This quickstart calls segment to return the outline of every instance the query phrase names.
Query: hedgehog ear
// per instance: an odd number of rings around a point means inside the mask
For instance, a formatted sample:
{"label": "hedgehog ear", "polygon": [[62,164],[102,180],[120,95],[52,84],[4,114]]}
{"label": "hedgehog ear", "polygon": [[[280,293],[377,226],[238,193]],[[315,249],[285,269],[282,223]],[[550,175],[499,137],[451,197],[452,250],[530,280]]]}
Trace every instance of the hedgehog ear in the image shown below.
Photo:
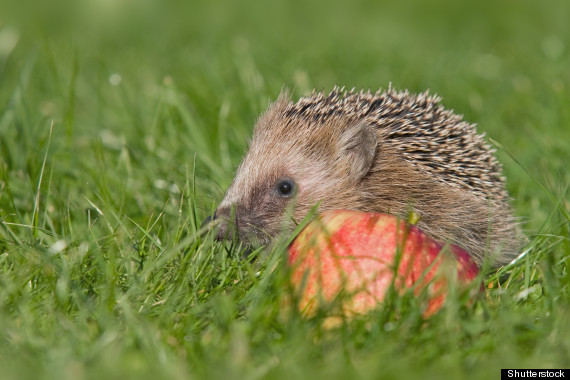
{"label": "hedgehog ear", "polygon": [[376,128],[368,123],[362,122],[350,127],[341,134],[340,141],[340,159],[345,162],[348,167],[353,180],[358,181],[368,173],[374,161],[377,145]]}

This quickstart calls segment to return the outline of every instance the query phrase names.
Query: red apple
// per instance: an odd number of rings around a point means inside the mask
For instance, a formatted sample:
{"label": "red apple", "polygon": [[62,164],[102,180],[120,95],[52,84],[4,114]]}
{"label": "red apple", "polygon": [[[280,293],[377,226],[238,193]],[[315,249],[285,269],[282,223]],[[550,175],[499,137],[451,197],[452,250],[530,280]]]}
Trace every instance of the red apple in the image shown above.
{"label": "red apple", "polygon": [[324,213],[307,225],[290,246],[288,260],[292,267],[291,283],[300,294],[299,308],[305,313],[311,315],[319,304],[319,300],[330,303],[341,291],[347,296],[342,298],[343,313],[347,315],[364,313],[380,305],[393,280],[396,291],[401,293],[413,288],[415,296],[426,290],[428,302],[424,310],[424,316],[429,316],[441,307],[445,299],[449,277],[456,274],[458,284],[468,284],[478,275],[478,268],[465,251],[455,245],[445,245],[433,240],[416,227],[407,223],[393,215],[343,210],[331,210]]}

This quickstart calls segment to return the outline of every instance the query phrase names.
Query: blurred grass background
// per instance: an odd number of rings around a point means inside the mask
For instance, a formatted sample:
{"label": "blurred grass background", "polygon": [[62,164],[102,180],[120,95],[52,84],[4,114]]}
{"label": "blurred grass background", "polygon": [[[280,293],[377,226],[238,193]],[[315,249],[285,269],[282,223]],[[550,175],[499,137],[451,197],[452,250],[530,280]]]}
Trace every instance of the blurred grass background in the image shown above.
{"label": "blurred grass background", "polygon": [[[314,2],[102,0],[36,2],[0,2],[0,338],[0,364],[8,377],[76,378],[109,376],[186,377],[371,377],[440,377],[442,373],[458,378],[499,376],[498,367],[570,366],[569,224],[570,100],[570,5],[567,1],[515,2],[390,1]],[[295,98],[315,89],[329,91],[335,84],[375,90],[391,83],[394,88],[438,92],[447,107],[456,110],[496,142],[516,211],[531,239],[525,262],[506,271],[507,286],[491,289],[476,309],[450,307],[425,328],[416,315],[401,319],[386,315],[323,337],[318,323],[294,319],[284,323],[278,316],[280,280],[266,275],[267,262],[252,264],[238,259],[235,247],[225,247],[194,235],[200,220],[219,202],[245,150],[256,118],[284,87],[291,89]]]}

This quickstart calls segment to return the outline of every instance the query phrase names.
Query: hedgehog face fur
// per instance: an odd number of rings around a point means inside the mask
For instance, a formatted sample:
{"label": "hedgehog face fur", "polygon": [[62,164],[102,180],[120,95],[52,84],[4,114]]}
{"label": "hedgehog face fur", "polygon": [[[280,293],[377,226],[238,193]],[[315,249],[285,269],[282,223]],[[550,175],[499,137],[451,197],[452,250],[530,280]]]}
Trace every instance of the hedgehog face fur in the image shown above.
{"label": "hedgehog face fur", "polygon": [[416,95],[390,90],[373,94],[369,92],[347,92],[335,88],[329,95],[315,92],[293,104],[284,93],[257,122],[249,150],[215,215],[220,221],[218,237],[223,238],[234,232],[244,241],[267,244],[283,230],[284,221],[292,219],[299,221],[320,201],[319,210],[344,209],[390,213],[405,217],[412,209],[422,215],[418,226],[435,239],[456,244],[467,250],[480,265],[487,256],[493,256],[494,264],[504,264],[514,258],[520,245],[519,233],[514,221],[499,164],[493,156],[493,151],[476,132],[475,127],[441,106],[438,97],[425,94]]}

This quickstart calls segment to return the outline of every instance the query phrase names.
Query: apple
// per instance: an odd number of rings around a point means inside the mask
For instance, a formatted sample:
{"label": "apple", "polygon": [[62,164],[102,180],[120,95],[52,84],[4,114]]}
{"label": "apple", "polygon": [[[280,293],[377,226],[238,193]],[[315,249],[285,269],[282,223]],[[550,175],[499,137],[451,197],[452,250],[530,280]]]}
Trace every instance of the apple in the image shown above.
{"label": "apple", "polygon": [[299,308],[305,315],[312,315],[322,302],[330,303],[343,291],[341,304],[344,315],[361,314],[379,306],[392,283],[399,294],[412,289],[416,296],[427,291],[427,305],[423,305],[425,318],[435,313],[444,303],[450,276],[457,276],[456,284],[469,284],[476,278],[479,270],[466,251],[454,245],[445,245],[432,239],[415,226],[410,225],[393,215],[345,210],[328,210],[308,224],[288,247],[288,262],[291,266],[291,282],[299,297]]}

